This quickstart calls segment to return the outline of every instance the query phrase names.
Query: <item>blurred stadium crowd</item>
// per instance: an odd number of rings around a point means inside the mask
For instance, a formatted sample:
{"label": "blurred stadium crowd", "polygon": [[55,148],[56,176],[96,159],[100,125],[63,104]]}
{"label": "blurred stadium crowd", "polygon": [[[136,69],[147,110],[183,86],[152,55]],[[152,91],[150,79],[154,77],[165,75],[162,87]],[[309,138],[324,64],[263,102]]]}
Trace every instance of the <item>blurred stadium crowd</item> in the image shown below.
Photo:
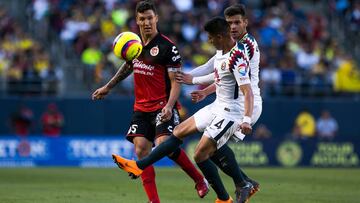
{"label": "blurred stadium crowd", "polygon": [[[358,41],[360,22],[360,2],[355,0],[303,1],[284,0],[280,1],[270,0],[239,1],[233,0],[156,0],[159,16],[159,29],[177,44],[183,59],[183,69],[187,71],[205,62],[215,52],[207,42],[207,37],[202,28],[204,22],[212,16],[223,15],[223,10],[228,6],[235,3],[244,3],[247,7],[249,22],[248,31],[256,37],[261,49],[261,82],[262,92],[265,97],[278,96],[334,96],[360,92],[360,73],[357,59],[360,53]],[[27,17],[25,26],[1,6],[0,13],[0,79],[2,86],[1,91],[7,94],[58,94],[61,87],[61,81],[71,81],[71,83],[80,83],[84,91],[90,91],[109,80],[122,62],[112,54],[112,41],[118,33],[129,30],[138,33],[134,15],[136,0],[33,0],[27,2],[23,12]],[[81,69],[80,80],[65,80],[68,75],[78,75],[70,73],[72,69],[63,68],[65,63]],[[119,85],[118,94],[131,94],[132,90],[131,77]],[[65,92],[71,91],[71,86],[65,85]],[[185,87],[184,91],[190,91],[191,87]],[[53,42],[59,46],[48,45]]]}

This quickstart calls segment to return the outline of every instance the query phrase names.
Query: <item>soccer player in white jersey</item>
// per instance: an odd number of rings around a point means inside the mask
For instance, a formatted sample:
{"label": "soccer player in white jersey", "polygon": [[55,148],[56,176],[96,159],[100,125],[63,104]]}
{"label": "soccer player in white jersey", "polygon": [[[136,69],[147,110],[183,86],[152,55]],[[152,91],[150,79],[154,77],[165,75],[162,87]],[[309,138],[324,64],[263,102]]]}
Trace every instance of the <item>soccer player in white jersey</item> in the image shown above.
{"label": "soccer player in white jersey", "polygon": [[[249,62],[245,48],[242,43],[237,43],[231,38],[229,25],[224,18],[216,17],[207,22],[204,28],[208,35],[209,41],[218,50],[214,60],[214,70],[216,89],[216,100],[211,104],[203,108],[175,128],[172,135],[164,142],[155,148],[149,155],[142,159],[137,161],[124,159],[123,157],[113,154],[113,158],[120,168],[136,176],[141,175],[144,169],[165,156],[181,144],[183,139],[197,132],[204,132],[195,150],[194,159],[200,169],[216,193],[217,195],[216,203],[229,203],[233,201],[227,192],[221,180],[215,165],[210,159],[216,150],[222,147],[236,132],[240,131],[244,134],[251,134],[251,118],[253,110],[254,99],[251,87],[249,75]],[[245,202],[248,200],[252,186],[244,180],[241,197],[237,202]],[[244,105],[244,109],[240,106]]]}
{"label": "soccer player in white jersey", "polygon": [[[257,42],[253,36],[248,33],[246,28],[248,24],[248,19],[247,21],[245,6],[241,4],[235,4],[225,9],[224,13],[226,20],[230,26],[232,38],[244,44],[250,63],[250,74],[251,85],[254,96],[254,107],[251,122],[252,125],[256,123],[260,116],[262,111],[262,99],[260,93],[260,89],[258,85],[259,79],[259,71],[260,53]],[[250,196],[259,190],[259,183],[249,178],[240,168],[232,167],[236,161],[233,151],[226,145],[217,150],[211,158],[212,161],[226,174],[233,178],[234,183],[237,188],[236,192],[237,196],[241,193],[239,185],[244,178],[252,184],[254,188],[251,192]],[[187,74],[183,73],[178,73],[176,77],[178,82],[188,84],[212,84],[213,78],[211,75],[205,76],[213,71],[215,56],[206,63],[194,69]],[[198,102],[204,99],[208,95],[215,92],[215,85],[211,85],[203,90],[195,91],[191,93],[193,102]],[[235,139],[238,142],[243,135],[237,133]]]}

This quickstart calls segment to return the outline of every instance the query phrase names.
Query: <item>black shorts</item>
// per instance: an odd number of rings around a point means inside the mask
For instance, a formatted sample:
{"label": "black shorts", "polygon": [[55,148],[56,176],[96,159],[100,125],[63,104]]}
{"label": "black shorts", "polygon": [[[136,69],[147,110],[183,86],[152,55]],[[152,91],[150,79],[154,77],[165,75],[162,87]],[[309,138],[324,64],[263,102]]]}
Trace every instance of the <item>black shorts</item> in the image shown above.
{"label": "black shorts", "polygon": [[169,136],[172,132],[175,126],[179,124],[180,120],[178,110],[174,108],[172,117],[169,121],[165,122],[160,122],[161,109],[153,112],[146,112],[134,111],[133,114],[131,124],[127,134],[126,139],[133,143],[133,137],[144,137],[153,143],[156,138],[164,135]]}

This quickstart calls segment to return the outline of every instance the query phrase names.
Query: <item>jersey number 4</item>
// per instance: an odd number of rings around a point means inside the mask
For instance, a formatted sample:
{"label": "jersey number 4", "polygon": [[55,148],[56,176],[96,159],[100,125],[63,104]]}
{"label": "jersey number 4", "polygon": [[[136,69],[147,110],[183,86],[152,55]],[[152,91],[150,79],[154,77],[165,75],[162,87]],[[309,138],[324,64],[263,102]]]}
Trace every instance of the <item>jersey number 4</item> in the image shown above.
{"label": "jersey number 4", "polygon": [[224,119],[222,119],[222,120],[218,122],[215,124],[213,125],[216,127],[218,128],[216,129],[221,129],[221,127],[224,121]]}

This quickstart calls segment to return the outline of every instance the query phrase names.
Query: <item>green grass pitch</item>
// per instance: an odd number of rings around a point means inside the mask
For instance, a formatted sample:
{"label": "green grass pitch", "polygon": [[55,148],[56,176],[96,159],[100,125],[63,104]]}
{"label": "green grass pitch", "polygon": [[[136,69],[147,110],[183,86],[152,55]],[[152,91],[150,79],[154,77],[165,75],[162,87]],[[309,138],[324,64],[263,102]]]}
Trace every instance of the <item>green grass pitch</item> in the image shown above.
{"label": "green grass pitch", "polygon": [[[147,202],[140,180],[130,180],[127,174],[116,168],[100,169],[70,168],[1,168],[0,173],[0,203],[7,203],[120,203],[143,203]],[[255,203],[343,203],[360,202],[360,169],[325,169],[303,168],[245,168],[246,172],[261,183],[261,190],[249,201]],[[197,198],[193,182],[178,168],[157,168],[157,182],[159,194],[163,203],[197,203],[214,202],[216,196],[212,190],[204,199]],[[222,173],[223,180],[230,194],[234,197],[232,180]]]}

